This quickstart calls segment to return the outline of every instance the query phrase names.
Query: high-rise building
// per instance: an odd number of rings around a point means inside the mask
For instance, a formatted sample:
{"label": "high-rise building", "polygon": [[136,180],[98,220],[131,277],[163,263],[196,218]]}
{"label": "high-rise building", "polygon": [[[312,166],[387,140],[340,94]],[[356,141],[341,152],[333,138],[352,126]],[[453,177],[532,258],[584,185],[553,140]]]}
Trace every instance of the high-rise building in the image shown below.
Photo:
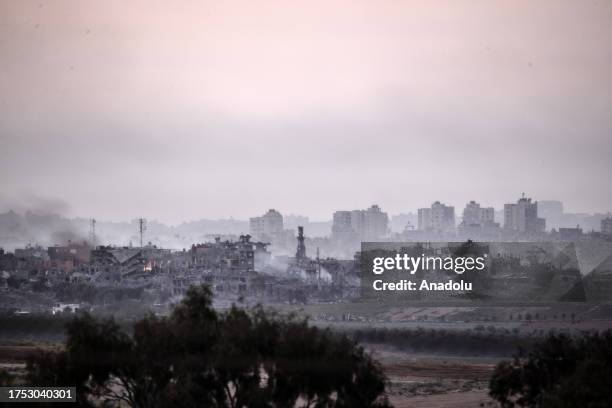
{"label": "high-rise building", "polygon": [[418,230],[424,231],[433,229],[432,228],[432,221],[431,208],[420,208],[417,213],[418,215]]}
{"label": "high-rise building", "polygon": [[257,239],[270,239],[279,236],[283,231],[283,217],[279,212],[274,209],[270,209],[267,213],[262,216],[250,218],[250,225],[249,223],[250,234]]}
{"label": "high-rise building", "polygon": [[335,238],[357,238],[363,240],[375,240],[385,236],[388,231],[388,217],[387,213],[383,212],[378,205],[373,205],[365,210],[341,211],[336,211],[333,216],[332,235]]}
{"label": "high-rise building", "polygon": [[455,231],[455,214],[453,206],[447,206],[437,201],[432,204],[430,208],[422,208],[418,210],[418,229],[424,231],[428,231],[440,233],[449,233]]}
{"label": "high-rise building", "polygon": [[612,217],[607,217],[601,220],[601,230],[602,234],[612,236]]}
{"label": "high-rise building", "polygon": [[480,204],[474,201],[470,201],[466,206],[463,212],[463,217],[461,225],[465,226],[485,226],[494,224],[494,219],[495,211],[493,207],[481,207]]}
{"label": "high-rise building", "polygon": [[372,205],[371,207],[362,212],[363,216],[362,227],[362,234],[364,239],[377,239],[385,236],[388,232],[388,221],[389,221],[387,213],[383,212],[378,205]]}
{"label": "high-rise building", "polygon": [[495,222],[495,211],[493,207],[481,207],[480,204],[474,201],[470,201],[465,207],[463,211],[462,221],[457,228],[460,239],[487,240],[499,240],[501,232],[499,223]]}
{"label": "high-rise building", "polygon": [[358,232],[353,229],[351,221],[351,211],[336,211],[333,215],[332,236],[336,238],[348,238],[352,235],[358,234],[356,233]]}
{"label": "high-rise building", "polygon": [[504,206],[504,228],[510,230],[527,233],[538,233],[544,231],[546,223],[544,218],[538,218],[538,206],[537,201],[532,202],[531,198],[525,198],[524,195],[516,203],[506,204]]}

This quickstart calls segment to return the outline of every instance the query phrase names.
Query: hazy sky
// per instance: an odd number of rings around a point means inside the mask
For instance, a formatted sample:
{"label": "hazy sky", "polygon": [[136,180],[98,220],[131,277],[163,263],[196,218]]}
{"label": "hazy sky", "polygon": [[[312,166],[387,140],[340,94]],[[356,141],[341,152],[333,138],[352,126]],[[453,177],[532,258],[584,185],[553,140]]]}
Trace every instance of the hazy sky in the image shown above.
{"label": "hazy sky", "polygon": [[413,211],[436,200],[456,205],[458,214],[470,198],[497,207],[526,193],[536,199],[561,199],[568,211],[612,211],[612,1],[561,0],[517,1],[312,1],[29,1],[0,0],[0,208],[51,208],[72,216],[92,216],[102,219],[128,219],[143,216],[173,223],[192,218],[250,217],[272,208],[328,220],[334,210],[361,208],[377,203],[390,213]]}

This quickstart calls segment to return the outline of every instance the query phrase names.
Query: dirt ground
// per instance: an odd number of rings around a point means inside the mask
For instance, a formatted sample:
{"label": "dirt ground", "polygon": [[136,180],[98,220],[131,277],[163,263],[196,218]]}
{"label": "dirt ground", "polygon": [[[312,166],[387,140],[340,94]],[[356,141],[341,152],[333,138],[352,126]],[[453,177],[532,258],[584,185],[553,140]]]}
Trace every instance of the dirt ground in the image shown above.
{"label": "dirt ground", "polygon": [[390,399],[394,407],[399,408],[441,408],[486,407],[498,407],[495,403],[487,397],[486,391],[468,391],[464,392],[451,392],[443,394],[428,395],[424,396],[402,397],[393,397]]}
{"label": "dirt ground", "polygon": [[417,408],[440,407],[448,408],[479,407],[497,407],[494,401],[488,397],[488,381],[497,361],[489,358],[470,358],[439,356],[429,356],[409,354],[381,349],[373,349],[374,356],[380,361],[391,383],[388,389],[389,398],[395,407],[402,408],[413,407]]}

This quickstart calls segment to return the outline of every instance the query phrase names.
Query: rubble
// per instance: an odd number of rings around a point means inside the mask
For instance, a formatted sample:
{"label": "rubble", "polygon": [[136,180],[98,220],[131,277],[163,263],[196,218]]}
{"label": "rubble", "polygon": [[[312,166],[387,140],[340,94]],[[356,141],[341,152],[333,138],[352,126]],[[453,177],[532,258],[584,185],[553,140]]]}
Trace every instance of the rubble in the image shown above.
{"label": "rubble", "polygon": [[[357,274],[354,261],[339,261],[331,258],[320,259],[318,253],[314,259],[307,256],[304,232],[300,226],[295,257],[273,257],[266,242],[253,241],[250,235],[240,235],[237,240],[216,238],[210,242],[194,243],[189,249],[175,250],[160,248],[150,244],[142,247],[101,245],[93,248],[85,244],[70,243],[48,247],[28,247],[9,253],[0,250],[0,289],[17,295],[14,300],[32,293],[39,293],[49,299],[56,299],[50,305],[48,300],[38,308],[55,315],[67,309],[72,312],[83,308],[79,305],[91,303],[93,307],[108,307],[115,303],[130,299],[153,305],[161,311],[167,305],[179,301],[191,285],[208,284],[215,295],[215,301],[228,303],[236,301],[301,303],[336,300],[346,296],[346,275]],[[17,305],[0,301],[0,309],[14,309]]]}

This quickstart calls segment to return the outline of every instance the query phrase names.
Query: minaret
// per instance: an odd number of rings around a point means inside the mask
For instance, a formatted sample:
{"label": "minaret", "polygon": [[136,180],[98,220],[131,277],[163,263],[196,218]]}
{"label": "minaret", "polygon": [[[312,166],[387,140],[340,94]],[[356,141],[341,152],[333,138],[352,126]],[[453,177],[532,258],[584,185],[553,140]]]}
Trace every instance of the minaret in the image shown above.
{"label": "minaret", "polygon": [[305,239],[303,232],[303,226],[298,226],[298,236],[297,238],[298,242],[296,254],[296,259],[298,262],[302,260],[306,259],[306,249],[304,241]]}

